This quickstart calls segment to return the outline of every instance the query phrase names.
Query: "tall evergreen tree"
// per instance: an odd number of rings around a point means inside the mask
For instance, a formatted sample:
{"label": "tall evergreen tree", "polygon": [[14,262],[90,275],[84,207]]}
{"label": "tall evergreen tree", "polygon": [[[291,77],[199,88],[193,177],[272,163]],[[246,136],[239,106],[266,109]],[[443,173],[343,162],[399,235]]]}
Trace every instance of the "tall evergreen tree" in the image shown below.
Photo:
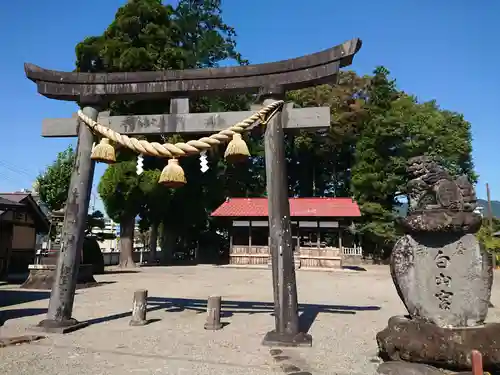
{"label": "tall evergreen tree", "polygon": [[397,228],[394,224],[395,207],[399,205],[399,197],[404,197],[407,180],[406,163],[409,158],[420,155],[431,155],[437,157],[454,175],[467,174],[474,183],[476,178],[471,157],[472,148],[471,143],[470,124],[459,114],[439,109],[435,102],[418,103],[415,97],[410,96],[398,90],[394,80],[389,79],[389,70],[379,66],[375,71],[367,91],[367,99],[354,154],[354,163],[352,171],[352,192],[360,205],[363,216],[359,231],[363,236],[366,248],[381,256],[387,255],[398,235]]}
{"label": "tall evergreen tree", "polygon": [[[459,114],[440,109],[435,102],[418,103],[417,99],[398,90],[387,69],[378,66],[371,77],[361,77],[352,72],[341,72],[337,86],[320,86],[288,93],[288,98],[300,107],[329,105],[331,109],[331,126],[327,131],[315,133],[286,134],[290,193],[296,196],[354,196],[360,204],[363,215],[358,229],[365,249],[381,253],[390,248],[397,235],[393,213],[406,184],[405,164],[409,157],[424,154],[437,155],[453,173],[466,173],[473,181],[477,178],[472,168],[470,124]],[[118,10],[115,19],[102,35],[86,39],[76,47],[78,72],[116,72],[215,67],[230,58],[240,64],[248,64],[236,50],[236,35],[234,29],[223,22],[220,0],[180,0],[177,6],[165,5],[159,0],[132,0]],[[202,175],[197,157],[185,158],[181,161],[189,182],[187,186],[177,191],[162,189],[154,184],[153,177],[159,172],[145,173],[140,177],[135,175],[135,155],[122,149],[118,152],[119,163],[107,169],[99,187],[108,215],[125,226],[125,235],[133,236],[132,219],[139,213],[150,226],[161,223],[163,242],[172,244],[199,241],[224,226],[208,215],[228,196],[261,196],[265,194],[264,158],[261,134],[245,134],[253,157],[243,166],[225,165],[219,149],[210,151],[210,170]],[[224,111],[248,109],[252,96],[236,95],[230,98],[206,97],[190,101],[190,112]],[[137,114],[168,113],[169,103],[162,101],[123,101],[111,103],[112,114]],[[122,266],[132,266],[131,255],[132,237],[122,243]],[[145,170],[161,170],[165,164],[164,160],[146,157]],[[171,135],[169,140],[181,141],[179,135]]]}
{"label": "tall evergreen tree", "polygon": [[378,252],[394,239],[395,234],[393,222],[393,209],[395,202],[395,196],[400,186],[400,177],[404,172],[404,159],[401,148],[403,128],[401,119],[391,113],[392,104],[399,98],[399,93],[396,88],[395,81],[390,80],[388,70],[379,66],[375,71],[367,92],[367,100],[365,108],[365,115],[361,122],[361,128],[354,155],[354,165],[352,171],[352,189],[355,197],[360,205],[363,216],[363,224],[360,228],[360,232],[366,239],[365,246],[371,244]]}
{"label": "tall evergreen tree", "polygon": [[[180,0],[176,7],[169,5],[163,5],[161,0],[130,0],[118,10],[114,20],[102,35],[87,38],[76,46],[77,71],[88,72],[123,72],[180,69],[215,66],[220,62],[232,58],[239,63],[246,63],[235,50],[235,30],[224,23],[221,15],[220,0]],[[135,155],[120,148],[117,164],[108,167],[99,185],[99,192],[103,200],[108,215],[121,224],[121,253],[120,266],[133,268],[132,251],[135,217],[140,213],[149,213],[156,218],[159,213],[153,209],[143,209],[144,205],[153,201],[145,196],[150,193],[158,194],[156,189],[141,190],[149,183],[141,184],[141,180],[151,177],[147,174],[138,177],[135,173]],[[177,226],[188,221],[190,226],[199,221],[192,218],[201,188],[196,182],[172,194],[168,193],[162,196],[164,205],[177,215],[173,221]],[[166,113],[169,111],[169,102],[164,100],[138,101],[115,101],[110,105],[111,115]],[[182,160],[189,180],[196,180],[192,174],[197,171],[196,160]],[[203,99],[196,103],[192,103],[193,109],[202,106],[209,107]],[[190,212],[190,220],[185,220],[180,216],[182,212]],[[156,161],[156,167],[163,168]]]}

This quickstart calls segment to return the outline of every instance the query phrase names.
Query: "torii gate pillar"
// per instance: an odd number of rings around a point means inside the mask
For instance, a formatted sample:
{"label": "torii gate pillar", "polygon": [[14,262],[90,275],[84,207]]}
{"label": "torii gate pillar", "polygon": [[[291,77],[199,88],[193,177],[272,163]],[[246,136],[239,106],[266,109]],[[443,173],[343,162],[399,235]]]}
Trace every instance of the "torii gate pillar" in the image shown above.
{"label": "torii gate pillar", "polygon": [[[84,322],[79,322],[72,317],[73,306],[81,255],[82,252],[93,180],[95,163],[91,158],[92,146],[94,141],[94,137],[88,126],[79,120],[78,131],[78,140],[74,167],[71,177],[62,230],[61,245],[56,265],[55,275],[48,308],[47,317],[38,324],[37,328],[45,332],[60,333],[70,332],[88,325]],[[80,100],[85,114],[93,119],[97,120],[101,103],[99,97],[87,97]]]}
{"label": "torii gate pillar", "polygon": [[[283,124],[285,120],[281,111],[267,123],[264,139],[265,151],[266,183],[268,200],[270,247],[272,263],[272,272],[275,322],[275,329],[267,333],[263,340],[263,345],[270,346],[312,346],[312,336],[304,332],[300,332],[298,312],[298,301],[294,261],[289,200],[288,178],[285,154],[285,148]],[[276,100],[284,99],[284,91],[280,89],[274,89],[263,102],[264,106],[270,104]]]}

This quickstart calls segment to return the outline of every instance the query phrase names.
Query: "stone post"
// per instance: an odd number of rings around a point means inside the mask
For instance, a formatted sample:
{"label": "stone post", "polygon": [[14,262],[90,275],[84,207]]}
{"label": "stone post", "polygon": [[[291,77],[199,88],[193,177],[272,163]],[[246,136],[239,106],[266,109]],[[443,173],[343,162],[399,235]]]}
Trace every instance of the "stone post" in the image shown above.
{"label": "stone post", "polygon": [[[74,169],[71,178],[62,231],[61,247],[57,261],[56,274],[53,285],[46,319],[37,324],[39,329],[46,332],[65,333],[78,329],[86,325],[72,318],[72,314],[77,278],[84,238],[94,171],[94,163],[91,159],[92,146],[94,141],[93,134],[83,122],[79,121],[78,140]],[[97,120],[99,110],[97,101],[91,102],[85,101],[83,112],[93,120]]]}
{"label": "stone post", "polygon": [[222,328],[222,325],[220,320],[221,308],[221,296],[209,296],[207,303],[207,315],[206,322],[204,325],[204,329],[209,330],[218,330]]}
{"label": "stone post", "polygon": [[131,319],[129,323],[130,326],[142,326],[147,324],[146,316],[147,310],[147,300],[148,290],[138,290],[134,292],[133,303],[132,315]]}

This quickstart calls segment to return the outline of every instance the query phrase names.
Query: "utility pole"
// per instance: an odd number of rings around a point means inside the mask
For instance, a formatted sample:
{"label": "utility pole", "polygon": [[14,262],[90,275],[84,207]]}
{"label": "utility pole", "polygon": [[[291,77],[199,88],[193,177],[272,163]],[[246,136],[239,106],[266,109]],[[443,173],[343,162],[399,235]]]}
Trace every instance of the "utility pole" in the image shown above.
{"label": "utility pole", "polygon": [[91,212],[94,212],[95,210],[96,195],[93,191],[91,194],[92,199],[92,203],[90,204],[90,208]]}
{"label": "utility pole", "polygon": [[488,208],[488,212],[489,228],[491,232],[492,234],[493,232],[493,215],[492,210],[490,192],[489,185],[487,182],[486,185],[487,196]]}

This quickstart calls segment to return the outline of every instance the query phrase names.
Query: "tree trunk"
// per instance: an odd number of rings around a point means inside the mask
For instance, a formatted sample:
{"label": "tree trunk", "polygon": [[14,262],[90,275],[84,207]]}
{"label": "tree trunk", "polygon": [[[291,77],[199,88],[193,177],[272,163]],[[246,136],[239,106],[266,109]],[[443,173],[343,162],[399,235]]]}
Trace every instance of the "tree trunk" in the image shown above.
{"label": "tree trunk", "polygon": [[196,243],[196,245],[194,255],[194,263],[197,264],[199,263],[199,249],[200,245],[198,240]]}
{"label": "tree trunk", "polygon": [[158,231],[158,223],[153,223],[150,229],[149,244],[149,254],[148,263],[151,264],[156,264],[156,251],[157,247]]}
{"label": "tree trunk", "polygon": [[134,241],[135,217],[124,217],[120,222],[120,259],[119,268],[134,268],[135,264],[133,260],[133,245]]}
{"label": "tree trunk", "polygon": [[171,229],[167,228],[164,223],[161,244],[161,264],[164,265],[170,264],[172,261],[173,250],[175,245],[176,239],[175,235]]}

